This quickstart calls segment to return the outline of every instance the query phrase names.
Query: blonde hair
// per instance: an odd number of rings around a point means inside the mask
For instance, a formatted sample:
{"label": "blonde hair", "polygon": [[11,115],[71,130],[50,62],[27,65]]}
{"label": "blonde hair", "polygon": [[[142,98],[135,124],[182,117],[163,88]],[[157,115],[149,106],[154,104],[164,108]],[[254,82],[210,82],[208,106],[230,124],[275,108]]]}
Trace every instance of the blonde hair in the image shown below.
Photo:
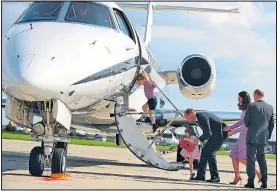
{"label": "blonde hair", "polygon": [[141,73],[137,76],[138,81],[139,80],[147,79],[147,77],[145,73],[146,72],[143,72]]}

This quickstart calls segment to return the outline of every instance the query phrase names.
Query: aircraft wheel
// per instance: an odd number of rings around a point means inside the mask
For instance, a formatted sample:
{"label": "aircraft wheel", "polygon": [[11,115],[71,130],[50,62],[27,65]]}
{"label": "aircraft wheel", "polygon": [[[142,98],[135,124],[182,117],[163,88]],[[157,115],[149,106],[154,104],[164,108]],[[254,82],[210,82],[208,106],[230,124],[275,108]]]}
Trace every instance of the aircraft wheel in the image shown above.
{"label": "aircraft wheel", "polygon": [[34,147],[31,151],[29,159],[29,173],[33,176],[41,176],[43,174],[44,168],[44,159],[43,148],[38,146],[36,147]]}
{"label": "aircraft wheel", "polygon": [[53,153],[52,159],[51,168],[52,173],[57,173],[64,174],[66,171],[66,164],[67,152],[65,148],[55,148],[54,152]]}

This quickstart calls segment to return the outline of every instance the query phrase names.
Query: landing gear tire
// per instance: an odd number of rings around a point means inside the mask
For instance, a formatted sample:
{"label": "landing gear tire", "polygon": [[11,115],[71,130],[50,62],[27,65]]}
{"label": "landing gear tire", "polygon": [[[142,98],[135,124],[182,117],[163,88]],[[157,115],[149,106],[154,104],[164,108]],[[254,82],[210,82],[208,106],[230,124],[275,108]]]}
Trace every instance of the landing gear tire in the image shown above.
{"label": "landing gear tire", "polygon": [[34,147],[31,151],[29,159],[29,173],[33,176],[42,176],[44,169],[44,159],[43,148],[38,146],[36,147]]}
{"label": "landing gear tire", "polygon": [[66,172],[66,164],[67,152],[65,148],[56,148],[53,153],[52,160],[51,169],[52,173],[56,173],[63,174]]}

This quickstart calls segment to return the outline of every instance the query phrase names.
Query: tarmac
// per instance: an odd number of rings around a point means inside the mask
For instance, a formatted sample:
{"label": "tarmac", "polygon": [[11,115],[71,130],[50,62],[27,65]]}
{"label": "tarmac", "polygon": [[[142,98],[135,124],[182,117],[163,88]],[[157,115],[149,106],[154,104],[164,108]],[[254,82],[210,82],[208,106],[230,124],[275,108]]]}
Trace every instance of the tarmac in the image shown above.
{"label": "tarmac", "polygon": [[[67,172],[71,177],[61,180],[57,180],[50,178],[50,172],[48,169],[44,171],[43,177],[34,177],[29,175],[28,168],[29,153],[34,146],[38,146],[40,142],[7,140],[2,140],[2,189],[246,189],[242,186],[246,183],[247,178],[244,165],[240,165],[241,175],[243,180],[241,185],[230,185],[229,182],[233,181],[234,175],[231,161],[228,156],[217,156],[218,165],[221,181],[221,183],[210,183],[194,181],[189,181],[189,171],[187,168],[179,171],[166,171],[154,168],[144,163],[137,158],[127,149],[121,148],[99,147],[75,145],[69,145],[67,167]],[[268,189],[276,189],[276,160],[267,160],[268,166]],[[176,152],[169,154],[163,156],[171,161],[176,161]],[[260,184],[256,178],[254,187],[259,188]],[[210,174],[208,170],[206,179],[210,179]]]}

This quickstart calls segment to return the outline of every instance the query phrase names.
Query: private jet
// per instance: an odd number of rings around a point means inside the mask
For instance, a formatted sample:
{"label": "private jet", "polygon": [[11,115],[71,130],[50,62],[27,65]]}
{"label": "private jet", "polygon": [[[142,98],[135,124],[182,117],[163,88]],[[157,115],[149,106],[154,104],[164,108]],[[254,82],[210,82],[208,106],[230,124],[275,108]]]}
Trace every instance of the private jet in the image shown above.
{"label": "private jet", "polygon": [[[7,118],[32,130],[32,138],[37,141],[41,141],[41,145],[33,148],[30,153],[29,162],[29,171],[32,176],[41,176],[46,168],[51,168],[51,172],[63,174],[66,172],[67,151],[69,139],[68,133],[72,123],[90,123],[90,121],[106,124],[114,123],[120,136],[131,152],[141,160],[150,165],[163,170],[180,170],[184,164],[176,162],[168,162],[156,152],[153,142],[149,142],[135,122],[141,116],[129,113],[140,112],[143,104],[147,101],[144,97],[143,87],[136,80],[138,74],[144,72],[148,75],[149,79],[155,82],[159,90],[165,96],[160,89],[170,84],[178,84],[181,94],[190,99],[202,99],[210,96],[215,86],[216,71],[213,61],[207,55],[195,53],[185,57],[175,71],[166,71],[161,69],[148,47],[151,40],[151,30],[154,10],[177,11],[192,11],[216,13],[239,13],[238,9],[225,10],[221,9],[187,7],[156,5],[151,2],[147,4],[135,4],[104,2],[72,2],[46,1],[31,3],[15,21],[3,40],[2,59],[2,90],[7,96],[5,108]],[[124,12],[122,8],[130,8],[146,10],[147,14],[144,39],[141,38]],[[33,124],[33,116],[40,116],[43,120]],[[177,107],[175,115],[180,115]],[[165,98],[172,104],[169,98]]]}

